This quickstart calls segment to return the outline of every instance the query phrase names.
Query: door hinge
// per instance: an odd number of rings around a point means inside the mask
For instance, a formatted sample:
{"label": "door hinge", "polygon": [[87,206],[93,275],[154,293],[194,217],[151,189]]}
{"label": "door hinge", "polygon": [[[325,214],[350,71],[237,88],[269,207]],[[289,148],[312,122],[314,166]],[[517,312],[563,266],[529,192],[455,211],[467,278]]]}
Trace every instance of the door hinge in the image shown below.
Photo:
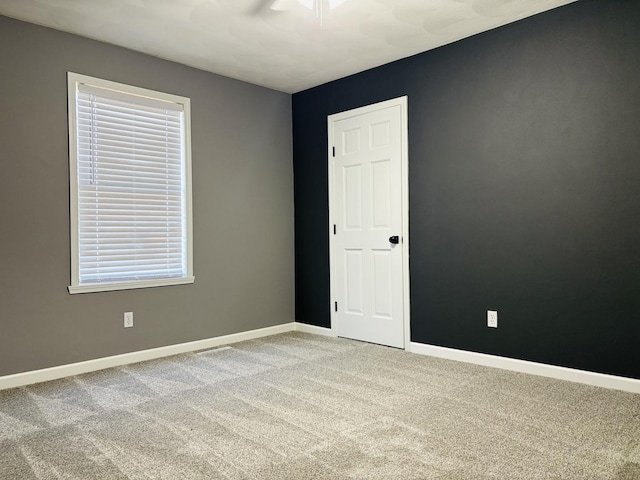
{"label": "door hinge", "polygon": [[337,312],[338,310],[338,302],[336,302],[338,301],[334,302],[334,308],[335,310],[333,311]]}
{"label": "door hinge", "polygon": [[333,226],[333,232],[335,236],[337,232],[337,228],[335,223]]}
{"label": "door hinge", "polygon": [[335,157],[335,146],[333,146],[332,149],[332,156]]}

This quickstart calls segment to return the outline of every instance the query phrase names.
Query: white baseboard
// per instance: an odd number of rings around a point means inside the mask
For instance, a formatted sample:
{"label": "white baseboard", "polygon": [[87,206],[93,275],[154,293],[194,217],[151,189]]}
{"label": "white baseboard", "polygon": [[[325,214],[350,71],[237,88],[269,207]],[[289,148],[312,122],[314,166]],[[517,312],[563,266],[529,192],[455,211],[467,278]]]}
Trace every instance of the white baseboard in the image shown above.
{"label": "white baseboard", "polygon": [[32,384],[124,365],[215,347],[292,331],[296,330],[296,323],[290,323],[212,338],[151,349],[139,351],[107,357],[54,367],[0,377],[0,390]]}
{"label": "white baseboard", "polygon": [[447,359],[530,374],[574,382],[600,387],[625,391],[633,393],[640,393],[640,380],[635,379],[580,370],[497,356],[419,343],[411,342],[410,349],[413,353]]}
{"label": "white baseboard", "polygon": [[295,331],[306,333],[319,335],[326,336],[335,337],[333,330],[329,328],[316,326],[303,323],[295,322]]}
{"label": "white baseboard", "polygon": [[[81,362],[0,377],[0,390],[32,384],[134,363],[231,344],[243,341],[294,331],[326,336],[334,336],[333,329],[295,322],[201,340],[112,356]],[[409,351],[413,353],[531,374],[635,393],[640,393],[640,380],[630,378],[615,376],[491,355],[411,342]]]}

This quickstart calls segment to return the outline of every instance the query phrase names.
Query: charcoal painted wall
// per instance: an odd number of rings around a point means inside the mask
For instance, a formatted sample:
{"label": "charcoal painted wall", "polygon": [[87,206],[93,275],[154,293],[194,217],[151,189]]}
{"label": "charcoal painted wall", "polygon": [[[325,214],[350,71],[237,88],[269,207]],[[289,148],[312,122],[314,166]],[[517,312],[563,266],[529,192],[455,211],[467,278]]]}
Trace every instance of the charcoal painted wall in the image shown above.
{"label": "charcoal painted wall", "polygon": [[[628,0],[581,1],[432,51],[293,95],[296,262],[296,320],[314,325],[330,326],[327,222],[326,115],[408,94],[409,110],[411,323],[413,341],[625,376],[640,378],[640,2]],[[486,309],[499,310],[499,329],[486,328]]]}

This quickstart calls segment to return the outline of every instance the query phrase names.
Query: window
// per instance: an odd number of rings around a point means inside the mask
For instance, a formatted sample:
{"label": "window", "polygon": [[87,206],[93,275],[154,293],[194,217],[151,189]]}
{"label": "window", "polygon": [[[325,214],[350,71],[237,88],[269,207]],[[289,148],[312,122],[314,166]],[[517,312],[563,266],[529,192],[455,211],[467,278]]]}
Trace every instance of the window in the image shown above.
{"label": "window", "polygon": [[190,99],[71,73],[68,77],[71,222],[71,277],[70,294],[193,283],[190,136]]}

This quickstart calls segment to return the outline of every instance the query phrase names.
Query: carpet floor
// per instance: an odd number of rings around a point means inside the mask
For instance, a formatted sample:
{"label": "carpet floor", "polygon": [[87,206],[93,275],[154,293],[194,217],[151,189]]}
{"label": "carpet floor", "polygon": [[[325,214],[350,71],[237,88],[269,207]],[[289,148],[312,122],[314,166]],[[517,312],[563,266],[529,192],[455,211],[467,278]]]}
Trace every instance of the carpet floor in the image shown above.
{"label": "carpet floor", "polygon": [[640,395],[599,388],[423,356],[369,344],[300,333],[288,333],[203,352],[186,354],[0,392],[0,480],[185,479],[428,479],[451,480],[488,479],[564,479],[615,480],[640,479]]}

